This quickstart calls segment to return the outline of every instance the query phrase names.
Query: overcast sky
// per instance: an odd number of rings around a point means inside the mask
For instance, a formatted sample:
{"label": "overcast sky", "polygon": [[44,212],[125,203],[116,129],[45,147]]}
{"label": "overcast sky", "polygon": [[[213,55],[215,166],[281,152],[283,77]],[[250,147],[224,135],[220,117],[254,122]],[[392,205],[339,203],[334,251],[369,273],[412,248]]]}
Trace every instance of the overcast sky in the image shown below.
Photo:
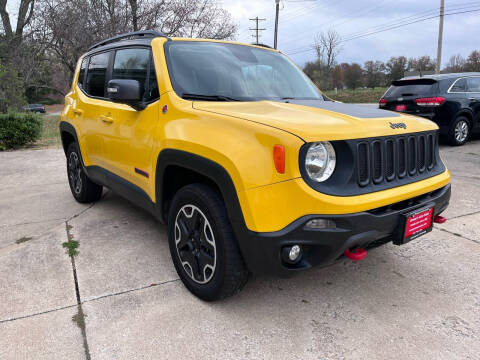
{"label": "overcast sky", "polygon": [[[300,65],[315,58],[311,48],[314,35],[319,32],[334,29],[346,40],[354,34],[377,31],[387,27],[417,20],[438,14],[439,0],[284,0],[281,3],[279,31],[279,49],[286,53]],[[431,19],[380,33],[344,42],[338,60],[340,62],[357,62],[362,64],[367,60],[377,60],[386,61],[392,56],[414,57],[428,55],[435,60],[438,37],[438,16]],[[244,42],[253,42],[252,31],[248,30],[256,25],[248,19],[258,16],[267,20],[261,22],[259,27],[267,29],[261,32],[261,42],[273,46],[273,35],[275,12],[275,0],[223,0],[223,6],[229,11],[239,26],[237,40]],[[451,56],[459,53],[465,57],[474,49],[480,50],[480,11],[445,16],[443,51],[443,65]],[[445,0],[446,13],[480,10],[480,1],[464,0]],[[18,8],[18,0],[8,0],[10,14],[15,14]]]}
{"label": "overcast sky", "polygon": [[[355,33],[380,30],[384,27],[405,22],[409,22],[437,15],[441,0],[304,0],[286,0],[281,2],[278,47],[300,65],[316,57],[310,49],[315,34],[332,28],[345,39]],[[428,54],[432,59],[436,58],[439,19],[436,17],[429,20],[345,42],[338,58],[339,62],[357,62],[362,64],[367,60],[377,60],[386,61],[392,56],[415,57]],[[442,64],[445,64],[452,55],[459,53],[466,57],[474,49],[480,50],[480,11],[461,14],[445,16]],[[262,32],[261,42],[272,45],[275,14],[275,0],[223,0],[224,7],[228,9],[239,25],[238,40],[244,42],[252,42],[253,31],[248,31],[249,27],[255,27],[254,22],[247,20],[255,17],[266,18],[259,27],[268,29]],[[480,10],[480,1],[464,0],[445,0],[446,13],[463,11]]]}

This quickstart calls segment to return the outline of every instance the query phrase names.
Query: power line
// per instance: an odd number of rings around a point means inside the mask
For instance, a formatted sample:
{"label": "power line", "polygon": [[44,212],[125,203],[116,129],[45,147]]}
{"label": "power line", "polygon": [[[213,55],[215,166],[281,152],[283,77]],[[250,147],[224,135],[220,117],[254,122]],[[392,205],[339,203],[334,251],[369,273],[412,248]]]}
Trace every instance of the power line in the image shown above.
{"label": "power line", "polygon": [[[363,30],[362,31],[350,33],[344,36],[344,38],[362,34],[369,31],[378,30],[382,29],[386,27],[391,27],[393,22],[394,26],[404,22],[412,21],[424,18],[433,15],[438,16],[439,12],[439,8],[435,8],[427,10],[409,16],[398,19],[393,19],[395,20],[389,22],[380,24]],[[480,6],[480,2],[478,1],[473,4],[469,5],[460,4],[452,6],[447,9],[451,11],[456,10],[463,10],[468,8]]]}
{"label": "power line", "polygon": [[259,22],[262,21],[266,21],[266,19],[264,18],[258,18],[258,16],[255,18],[248,19],[251,21],[255,21],[256,25],[255,28],[250,28],[250,30],[255,31],[255,35],[252,35],[252,37],[256,38],[256,44],[259,44],[259,37],[261,37],[262,36],[258,33],[261,31],[266,30],[266,28],[259,28]]}
{"label": "power line", "polygon": [[[351,15],[365,15],[365,14],[373,11],[374,10],[378,10],[380,7],[385,5],[385,1],[388,1],[386,0],[382,0],[377,4],[372,7],[365,9],[363,10],[365,11],[360,11],[356,10],[345,15],[342,17],[348,17]],[[348,22],[353,21],[357,19],[356,17],[350,17],[345,20],[341,21],[343,19],[341,18],[332,22],[326,22],[319,26],[317,29],[322,29],[325,25],[329,25],[331,27],[336,27],[344,24]],[[296,34],[297,39],[299,35],[302,35],[312,31],[309,29],[306,30],[301,32],[296,33]],[[288,40],[283,44],[288,43],[286,44],[296,41],[296,39],[290,39],[292,40]],[[340,21],[340,23],[336,24],[338,21]],[[394,0],[388,0],[390,2]]]}
{"label": "power line", "polygon": [[[412,21],[410,21],[395,25],[392,25],[382,28],[382,25],[371,28],[373,29],[381,27],[380,29],[375,31],[369,29],[366,31],[351,34],[347,37],[340,41],[343,43],[357,39],[373,35],[402,27],[436,18],[440,15],[436,14],[432,16],[425,16],[419,19],[418,16],[412,16],[410,17]],[[298,48],[298,52],[297,49],[293,49],[293,52],[287,52],[288,55],[295,55],[301,53],[310,52],[315,50],[311,48]],[[475,9],[445,13],[445,16],[460,14],[476,12],[480,11],[480,8]],[[408,19],[408,17],[404,19]],[[416,18],[416,20],[412,20]]]}
{"label": "power line", "polygon": [[[409,16],[393,20],[387,23],[383,23],[372,27],[369,27],[361,31],[351,33],[341,36],[345,39],[349,37],[366,33],[371,31],[384,29],[392,26],[392,22],[397,24],[405,22],[409,20],[415,20],[420,19],[426,17],[430,15],[438,14],[439,11],[438,8],[432,8],[434,9],[425,10]],[[475,2],[470,2],[453,5],[448,8],[450,10],[457,10],[480,6],[480,1]],[[288,50],[291,52],[295,52],[299,50],[306,50],[305,46]],[[323,25],[318,28],[319,30]],[[347,20],[347,22],[351,20]],[[298,35],[302,33],[298,33]]]}

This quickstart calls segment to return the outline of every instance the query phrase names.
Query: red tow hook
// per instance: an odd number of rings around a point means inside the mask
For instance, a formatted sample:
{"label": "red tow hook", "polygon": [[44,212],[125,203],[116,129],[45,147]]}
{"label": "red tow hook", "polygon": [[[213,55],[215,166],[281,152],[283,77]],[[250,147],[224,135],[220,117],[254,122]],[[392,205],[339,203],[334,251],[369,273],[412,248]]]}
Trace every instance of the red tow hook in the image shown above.
{"label": "red tow hook", "polygon": [[354,261],[358,261],[362,260],[366,257],[367,253],[367,251],[361,248],[356,248],[352,250],[348,249],[345,250],[344,255],[348,258]]}
{"label": "red tow hook", "polygon": [[446,222],[448,220],[445,217],[438,215],[437,214],[434,218],[434,223],[442,224]]}

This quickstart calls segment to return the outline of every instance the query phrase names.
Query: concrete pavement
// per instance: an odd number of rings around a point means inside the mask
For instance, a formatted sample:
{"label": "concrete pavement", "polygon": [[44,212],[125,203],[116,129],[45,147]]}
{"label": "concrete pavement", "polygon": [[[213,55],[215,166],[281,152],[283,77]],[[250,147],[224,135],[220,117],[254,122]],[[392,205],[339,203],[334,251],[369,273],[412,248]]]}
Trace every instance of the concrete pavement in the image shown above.
{"label": "concrete pavement", "polygon": [[[368,359],[478,359],[480,351],[480,179],[480,139],[458,148],[442,146],[441,155],[452,173],[453,194],[450,206],[444,215],[450,220],[427,235],[401,248],[390,244],[370,252],[364,261],[356,263],[346,260],[328,268],[316,269],[287,280],[255,275],[239,295],[221,302],[205,303],[190,295],[179,280],[170,259],[164,226],[155,222],[151,216],[107,190],[99,203],[87,206],[75,203],[68,186],[63,151],[56,149],[0,153],[0,359]],[[80,243],[78,256],[71,259],[61,245],[68,240],[68,233]]]}

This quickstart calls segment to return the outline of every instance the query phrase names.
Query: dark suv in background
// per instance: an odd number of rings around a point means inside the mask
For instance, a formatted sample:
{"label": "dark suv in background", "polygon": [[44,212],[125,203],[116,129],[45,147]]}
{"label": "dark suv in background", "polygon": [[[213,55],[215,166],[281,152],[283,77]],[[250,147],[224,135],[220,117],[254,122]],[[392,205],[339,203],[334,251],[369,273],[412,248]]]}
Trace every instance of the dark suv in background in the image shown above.
{"label": "dark suv in background", "polygon": [[440,128],[440,134],[447,135],[450,145],[463,145],[474,132],[480,132],[480,73],[457,73],[453,74],[442,74],[419,77],[408,77],[393,82],[391,86],[379,101],[379,108],[425,117],[437,123]]}

